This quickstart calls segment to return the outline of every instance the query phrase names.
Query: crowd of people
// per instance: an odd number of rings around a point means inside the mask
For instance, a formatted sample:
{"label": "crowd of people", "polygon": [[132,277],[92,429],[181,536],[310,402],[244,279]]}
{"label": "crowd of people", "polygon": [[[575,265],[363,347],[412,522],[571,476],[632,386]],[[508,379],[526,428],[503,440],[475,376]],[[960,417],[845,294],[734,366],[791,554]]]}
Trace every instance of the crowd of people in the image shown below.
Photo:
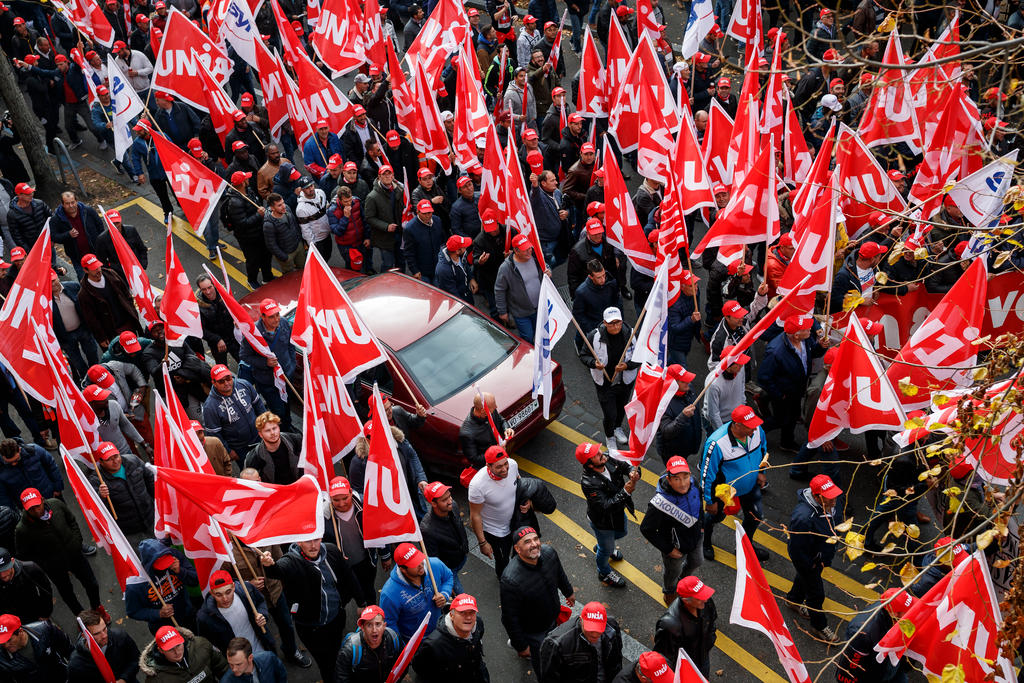
{"label": "crowd of people", "polygon": [[[98,644],[118,683],[215,680],[268,683],[287,680],[283,662],[318,671],[324,681],[384,682],[425,616],[427,633],[410,663],[419,681],[483,681],[511,674],[488,671],[484,651],[506,639],[486,633],[476,599],[461,586],[471,548],[493,561],[507,642],[544,682],[668,683],[680,648],[706,678],[711,675],[718,620],[714,589],[695,575],[702,563],[715,561],[714,531],[735,512],[751,540],[762,521],[769,433],[779,430],[776,450],[792,455],[789,477],[804,484],[787,526],[793,585],[783,602],[826,644],[845,641],[825,610],[823,572],[834,560],[834,514],[847,482],[836,460],[849,446],[837,438],[812,449],[804,436],[837,349],[818,316],[793,315],[771,326],[748,354],[731,350],[771,306],[795,250],[790,185],[780,189],[782,238],[727,265],[710,248],[680,277],[681,294],[667,312],[667,373],[677,386],[657,429],[654,446],[663,464],[639,532],[661,555],[664,612],[656,621],[653,650],[625,663],[612,592],[572,613],[577,598],[554,545],[540,542],[540,514],[556,507],[544,484],[523,476],[502,444],[513,437],[490,394],[479,395],[453,446],[477,472],[466,480],[469,510],[462,511],[450,485],[431,479],[408,437],[423,425],[426,414],[384,402],[425,545],[364,546],[362,500],[370,436],[359,437],[345,475],[331,479],[324,539],[242,551],[236,575],[220,568],[203,587],[184,552],[155,537],[150,392],[164,393],[163,367],[217,475],[281,484],[298,481],[302,437],[274,376],[297,377],[291,325],[272,298],[259,303],[256,326],[273,358],[237,337],[233,319],[209,275],[194,279],[204,336],[168,347],[163,322],[142,325],[114,242],[125,241],[145,269],[150,246],[114,209],[102,215],[70,190],[53,207],[37,197],[9,115],[0,122],[0,224],[8,261],[0,261],[0,295],[7,296],[46,224],[55,245],[51,322],[61,349],[99,423],[100,443],[87,481],[117,510],[117,524],[137,550],[152,583],[128,586],[123,613],[146,625],[154,638],[143,644],[112,623],[89,559],[96,552],[65,497],[65,478],[52,454],[59,440],[53,411],[23,393],[5,367],[0,386],[0,671],[10,681],[106,681],[84,631]],[[307,249],[366,276],[394,268],[474,305],[532,343],[543,277],[564,265],[580,361],[594,380],[596,399],[606,443],[582,443],[575,451],[601,585],[624,588],[617,541],[626,536],[640,470],[612,456],[630,442],[624,414],[639,372],[626,302],[639,314],[655,284],[609,241],[601,158],[607,121],[574,111],[581,77],[569,77],[557,3],[531,0],[527,12],[506,0],[468,9],[473,48],[500,144],[513,142],[527,186],[538,240],[510,234],[495,211],[478,209],[488,143],[478,140],[477,163],[463,169],[424,159],[398,121],[388,69],[364,64],[347,91],[354,117],[339,131],[322,118],[302,145],[287,122],[275,138],[253,71],[234,51],[228,90],[240,113],[222,140],[209,114],[154,89],[150,81],[170,7],[205,28],[209,7],[190,0],[132,1],[129,13],[113,0],[101,8],[117,39],[109,49],[88,39],[61,10],[18,0],[0,6],[0,45],[48,142],[61,135],[74,152],[91,132],[101,155],[112,156],[115,139],[106,57],[112,55],[150,111],[145,116],[171,140],[230,184],[204,232],[211,259],[228,232],[241,250],[250,289],[305,266]],[[786,85],[813,154],[834,120],[856,126],[871,96],[887,2],[865,0],[851,13],[802,2],[764,9],[768,37],[788,26],[805,34],[785,47]],[[947,197],[931,231],[894,261],[884,256],[908,231],[906,218],[873,213],[867,239],[838,242],[829,313],[840,312],[851,293],[869,305],[882,293],[947,292],[967,266],[960,262],[973,227]],[[979,510],[992,496],[964,465],[920,479],[915,454],[930,438],[922,433],[901,449],[882,431],[867,432],[867,458],[892,457],[882,488],[914,490],[914,505],[876,504],[864,547],[881,551],[878,533],[891,519],[952,531],[939,495],[953,481]],[[735,116],[736,47],[725,39],[732,3],[715,2],[717,22],[690,61],[669,41],[665,8],[648,0],[660,36],[653,44],[672,91],[687,93],[698,142],[704,141],[711,101]],[[877,662],[871,647],[968,550],[945,535],[913,559],[928,570],[852,620],[835,675],[839,681],[906,681],[909,663]],[[637,42],[636,10],[623,0],[566,3],[568,49],[580,54],[586,28],[605,47],[617,21],[630,47]],[[129,153],[110,162],[127,188],[152,188],[167,216],[176,200],[146,123],[135,123]],[[1001,117],[1006,105],[998,74],[965,66],[960,78],[981,111],[994,158],[1020,149],[1021,137]],[[393,0],[381,8],[384,31],[400,55],[414,43],[434,7]],[[664,186],[643,177],[631,199],[652,253],[657,253]],[[1020,7],[1001,23],[982,11],[960,13],[960,36],[992,40],[1024,26]],[[901,144],[875,150],[904,197],[913,181],[914,153]],[[314,63],[328,71],[309,40],[313,27],[305,3],[275,2]],[[454,136],[458,64],[447,64],[435,94],[448,138]],[[714,208],[685,217],[691,243],[728,205],[732,188],[716,185]],[[913,32],[936,35],[949,25],[956,3],[915,14]],[[255,14],[267,45],[282,47],[270,0]],[[63,629],[53,619],[55,589],[84,632]],[[349,602],[359,614],[353,631],[346,628]],[[992,265],[992,271],[1016,267],[1017,257]],[[707,364],[705,387],[690,369]],[[619,154],[626,177],[636,156]]]}

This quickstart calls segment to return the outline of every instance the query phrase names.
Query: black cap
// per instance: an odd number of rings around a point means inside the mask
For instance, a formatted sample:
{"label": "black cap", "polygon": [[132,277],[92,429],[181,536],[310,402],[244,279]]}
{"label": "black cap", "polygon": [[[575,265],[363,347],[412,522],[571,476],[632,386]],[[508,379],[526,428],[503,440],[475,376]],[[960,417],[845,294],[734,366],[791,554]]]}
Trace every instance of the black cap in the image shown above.
{"label": "black cap", "polygon": [[537,534],[536,529],[530,526],[521,526],[513,533],[514,542],[517,542],[523,538],[527,535],[532,534]]}
{"label": "black cap", "polygon": [[10,551],[0,546],[0,572],[6,571],[12,568],[13,566],[14,559]]}

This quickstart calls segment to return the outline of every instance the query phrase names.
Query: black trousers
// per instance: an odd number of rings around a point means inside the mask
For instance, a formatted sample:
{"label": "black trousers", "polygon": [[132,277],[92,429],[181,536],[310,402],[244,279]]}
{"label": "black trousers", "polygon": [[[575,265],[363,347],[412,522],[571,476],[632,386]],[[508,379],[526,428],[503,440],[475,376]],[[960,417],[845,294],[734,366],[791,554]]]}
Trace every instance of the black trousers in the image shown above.
{"label": "black trousers", "polygon": [[[624,408],[630,397],[632,390],[632,384],[619,383],[610,385],[606,384],[596,386],[597,395],[603,418],[603,427],[606,438],[612,438],[615,428],[621,425],[625,417]],[[609,367],[609,373],[614,372]]]}
{"label": "black trousers", "polygon": [[772,415],[765,426],[767,431],[776,427],[780,429],[780,444],[789,447],[798,447],[795,440],[795,427],[800,415],[802,403],[802,395],[775,397],[770,398]]}
{"label": "black trousers", "polygon": [[809,613],[811,624],[816,629],[823,629],[828,624],[822,608],[825,597],[822,575],[823,566],[811,567],[803,565],[794,565],[797,573],[793,580],[792,588],[787,595],[787,599],[796,604],[806,604]]}
{"label": "black trousers", "polygon": [[260,282],[260,276],[262,272],[264,284],[273,279],[271,256],[262,239],[254,240],[237,239],[244,256],[247,280],[251,283]]}
{"label": "black trousers", "polygon": [[356,564],[350,566],[359,584],[366,602],[371,605],[377,604],[377,593],[375,587],[377,568],[367,556],[362,561]]}
{"label": "black trousers", "polygon": [[98,582],[88,561],[81,552],[77,552],[66,559],[66,564],[64,568],[44,567],[47,574],[65,603],[74,615],[82,611],[84,607],[79,601],[70,579],[71,573],[77,578],[84,588],[91,608],[101,605]]}
{"label": "black trousers", "polygon": [[150,182],[160,201],[164,214],[172,213],[173,207],[170,197],[170,189],[166,179],[158,179],[150,177]]}
{"label": "black trousers", "polygon": [[334,620],[322,626],[314,626],[295,624],[296,632],[319,668],[322,680],[326,682],[335,681],[336,661],[339,649],[345,635],[346,614],[343,604]]}
{"label": "black trousers", "polygon": [[283,658],[291,657],[297,651],[297,645],[294,625],[292,621],[286,596],[282,593],[279,597],[277,603],[273,604],[270,613],[277,627],[280,638]]}
{"label": "black trousers", "polygon": [[500,579],[506,566],[508,565],[513,544],[511,533],[504,537],[497,537],[485,531],[484,533],[485,539],[492,549],[494,558],[496,575]]}

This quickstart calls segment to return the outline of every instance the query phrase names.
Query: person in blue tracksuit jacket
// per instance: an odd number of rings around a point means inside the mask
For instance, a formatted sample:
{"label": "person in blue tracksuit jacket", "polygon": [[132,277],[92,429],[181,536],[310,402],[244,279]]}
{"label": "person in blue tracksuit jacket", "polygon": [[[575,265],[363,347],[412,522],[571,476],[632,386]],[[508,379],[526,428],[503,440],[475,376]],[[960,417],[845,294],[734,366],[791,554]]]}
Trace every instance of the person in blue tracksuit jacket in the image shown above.
{"label": "person in blue tracksuit jacket", "polygon": [[[728,483],[734,488],[743,512],[743,529],[752,542],[754,534],[763,516],[761,501],[761,488],[766,482],[766,476],[761,470],[761,464],[767,451],[766,439],[761,420],[749,406],[741,405],[733,410],[731,420],[708,436],[703,445],[700,466],[700,488],[703,493],[706,512],[703,545],[703,553],[706,560],[714,560],[712,537],[714,525],[725,519],[724,502],[716,497],[715,490],[719,484]],[[754,546],[759,561],[764,562],[769,558],[767,550]]]}
{"label": "person in blue tracksuit jacket", "polygon": [[[430,614],[424,636],[431,633],[435,627],[444,607],[451,601],[454,576],[450,569],[438,558],[429,558],[413,545],[409,543],[400,543],[394,553],[395,566],[380,592],[380,606],[387,616],[388,624],[400,634],[403,645],[411,639],[426,614]],[[435,592],[425,563],[429,562],[437,588]]]}

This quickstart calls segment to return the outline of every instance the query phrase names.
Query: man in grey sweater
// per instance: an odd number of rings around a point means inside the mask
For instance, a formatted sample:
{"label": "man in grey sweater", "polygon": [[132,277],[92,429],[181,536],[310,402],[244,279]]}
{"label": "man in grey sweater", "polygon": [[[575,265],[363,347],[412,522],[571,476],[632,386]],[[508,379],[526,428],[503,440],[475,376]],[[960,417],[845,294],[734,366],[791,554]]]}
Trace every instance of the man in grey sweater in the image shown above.
{"label": "man in grey sweater", "polygon": [[282,273],[286,273],[304,268],[305,258],[305,247],[297,219],[280,194],[272,193],[267,198],[268,210],[264,217],[263,233],[266,246],[277,262],[277,266]]}
{"label": "man in grey sweater", "polygon": [[514,324],[520,336],[528,341],[534,340],[538,302],[543,273],[538,262],[534,258],[532,247],[528,238],[523,235],[517,235],[512,241],[512,252],[501,265],[498,270],[494,289],[498,317],[508,325]]}
{"label": "man in grey sweater", "polygon": [[[731,413],[736,407],[746,403],[745,395],[746,373],[744,366],[751,360],[747,354],[740,354],[731,360],[731,364],[716,376],[713,372],[708,374],[710,383],[705,394],[702,412],[702,420],[706,433],[710,434],[727,422],[731,421]],[[734,346],[727,346],[722,351],[722,359],[728,359]]]}

